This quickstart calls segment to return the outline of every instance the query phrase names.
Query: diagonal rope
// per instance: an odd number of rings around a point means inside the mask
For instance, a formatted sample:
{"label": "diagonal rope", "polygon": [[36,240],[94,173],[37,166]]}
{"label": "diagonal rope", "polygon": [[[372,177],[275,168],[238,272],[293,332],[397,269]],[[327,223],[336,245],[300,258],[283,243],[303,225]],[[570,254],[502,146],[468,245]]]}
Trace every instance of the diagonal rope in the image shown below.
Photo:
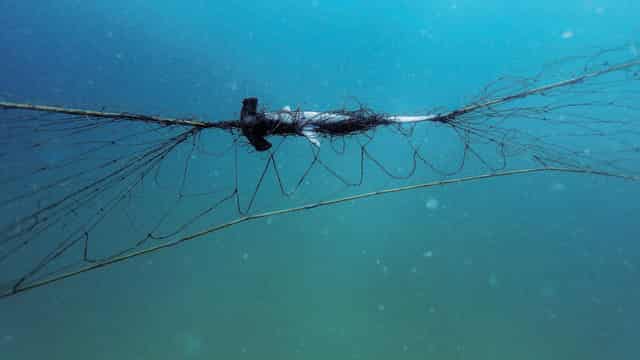
{"label": "diagonal rope", "polygon": [[395,193],[410,191],[427,188],[489,179],[494,178],[548,172],[568,173],[600,176],[632,181],[640,181],[640,176],[634,176],[603,171],[577,168],[546,167],[505,171],[424,183],[386,189],[302,205],[301,206],[271,211],[245,216],[196,232],[173,241],[166,242],[152,247],[111,258],[100,262],[92,263],[76,270],[54,275],[48,278],[19,286],[11,285],[0,290],[0,299],[9,297],[30,290],[58,282],[62,280],[118,263],[179,245],[185,242],[193,240],[243,223],[265,218],[299,212],[327,206]]}

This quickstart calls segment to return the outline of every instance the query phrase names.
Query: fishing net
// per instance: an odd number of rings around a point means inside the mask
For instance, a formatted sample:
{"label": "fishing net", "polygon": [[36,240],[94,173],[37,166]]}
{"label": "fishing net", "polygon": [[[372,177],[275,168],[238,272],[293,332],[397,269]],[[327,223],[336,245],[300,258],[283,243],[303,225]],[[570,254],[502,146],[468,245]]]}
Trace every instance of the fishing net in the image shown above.
{"label": "fishing net", "polygon": [[[433,109],[425,115],[396,115],[379,112],[362,105],[349,109],[315,112],[288,109],[275,111],[256,110],[254,122],[176,119],[147,115],[6,102],[0,102],[0,158],[4,164],[0,179],[3,190],[0,200],[0,297],[9,296],[72,276],[177,245],[248,221],[402,191],[535,172],[558,171],[616,177],[638,181],[640,160],[640,60],[629,46],[551,63],[530,77],[503,77],[483,87],[468,103],[454,109]],[[257,140],[268,140],[269,145],[257,145]]]}

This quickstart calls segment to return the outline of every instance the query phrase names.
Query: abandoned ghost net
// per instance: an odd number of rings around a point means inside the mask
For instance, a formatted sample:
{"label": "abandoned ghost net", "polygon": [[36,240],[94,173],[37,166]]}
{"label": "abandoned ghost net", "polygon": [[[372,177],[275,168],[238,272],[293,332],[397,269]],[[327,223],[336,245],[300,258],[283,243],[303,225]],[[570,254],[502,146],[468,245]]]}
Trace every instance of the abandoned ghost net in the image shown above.
{"label": "abandoned ghost net", "polygon": [[6,297],[131,258],[163,249],[252,220],[388,193],[503,176],[551,171],[581,173],[638,180],[640,165],[640,59],[632,48],[626,47],[549,64],[533,77],[504,77],[484,87],[477,97],[461,107],[412,116],[381,114],[365,107],[319,112],[285,109],[272,112],[260,109],[256,98],[244,99],[239,119],[227,121],[206,121],[18,103],[0,102],[0,157],[2,161],[0,211],[0,297]]}

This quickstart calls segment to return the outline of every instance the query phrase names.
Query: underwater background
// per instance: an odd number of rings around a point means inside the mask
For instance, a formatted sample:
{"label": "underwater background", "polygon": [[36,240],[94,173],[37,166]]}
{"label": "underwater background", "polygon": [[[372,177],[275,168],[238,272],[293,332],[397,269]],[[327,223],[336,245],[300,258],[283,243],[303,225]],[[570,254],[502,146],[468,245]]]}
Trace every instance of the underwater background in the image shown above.
{"label": "underwater background", "polygon": [[[640,205],[638,184],[586,176],[542,174],[429,189],[364,200],[245,224],[173,248],[0,301],[0,359],[604,359],[637,359],[640,328]],[[235,119],[243,97],[256,96],[272,110],[287,105],[324,111],[357,101],[385,113],[416,113],[437,107],[450,108],[463,104],[485,84],[504,74],[534,74],[544,63],[601,47],[621,46],[640,39],[640,2],[628,0],[502,1],[185,1],[0,1],[0,100],[210,119]],[[126,228],[113,228],[113,237],[126,237]]]}

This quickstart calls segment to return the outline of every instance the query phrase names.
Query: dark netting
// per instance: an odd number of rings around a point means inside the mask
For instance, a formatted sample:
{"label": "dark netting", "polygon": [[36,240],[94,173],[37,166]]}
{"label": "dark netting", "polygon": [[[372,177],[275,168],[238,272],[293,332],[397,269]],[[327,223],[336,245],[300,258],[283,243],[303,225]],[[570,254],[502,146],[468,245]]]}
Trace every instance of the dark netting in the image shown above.
{"label": "dark netting", "polygon": [[0,158],[4,162],[0,182],[4,190],[0,199],[0,297],[8,296],[69,277],[192,240],[247,221],[401,191],[504,176],[554,171],[611,176],[638,181],[640,164],[640,60],[625,47],[549,64],[533,77],[505,77],[485,86],[477,96],[460,107],[413,117],[394,116],[363,107],[311,113],[302,109],[271,112],[258,110],[257,101],[246,99],[239,120],[209,121],[0,102]]}

